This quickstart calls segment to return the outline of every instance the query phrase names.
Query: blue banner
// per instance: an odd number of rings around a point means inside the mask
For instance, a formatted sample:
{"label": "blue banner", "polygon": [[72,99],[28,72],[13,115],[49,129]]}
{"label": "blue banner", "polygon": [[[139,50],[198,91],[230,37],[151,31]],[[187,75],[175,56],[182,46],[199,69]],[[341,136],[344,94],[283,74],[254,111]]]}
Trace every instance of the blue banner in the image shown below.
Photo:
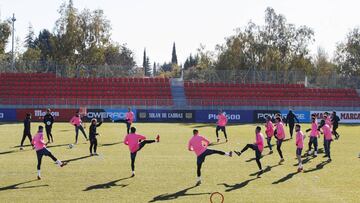
{"label": "blue banner", "polygon": [[16,109],[0,109],[0,122],[12,122],[17,120],[16,117]]}
{"label": "blue banner", "polygon": [[153,109],[155,110],[138,110],[137,113],[137,118],[139,122],[177,122],[182,123],[191,122],[195,122],[195,112],[191,110],[159,110]]}
{"label": "blue banner", "polygon": [[[254,119],[253,116],[253,111],[249,110],[231,110],[227,111],[223,111],[228,119],[228,123],[252,123]],[[218,111],[216,110],[198,110],[199,111],[196,111],[195,119],[196,117],[196,122],[205,123],[216,123],[217,121]]]}
{"label": "blue banner", "polygon": [[[300,123],[309,123],[311,122],[310,111],[293,111],[293,112],[296,116],[298,119]],[[280,112],[284,118],[285,117],[286,117],[289,111],[290,110],[281,110]]]}
{"label": "blue banner", "polygon": [[[126,113],[129,111],[126,109],[87,109],[87,113],[85,117],[82,118],[87,121],[88,121],[94,118],[95,118],[99,121],[102,117],[103,118],[105,122],[113,120],[116,121],[125,119],[126,115]],[[131,110],[134,114],[134,121],[136,121],[136,109],[131,109]]]}

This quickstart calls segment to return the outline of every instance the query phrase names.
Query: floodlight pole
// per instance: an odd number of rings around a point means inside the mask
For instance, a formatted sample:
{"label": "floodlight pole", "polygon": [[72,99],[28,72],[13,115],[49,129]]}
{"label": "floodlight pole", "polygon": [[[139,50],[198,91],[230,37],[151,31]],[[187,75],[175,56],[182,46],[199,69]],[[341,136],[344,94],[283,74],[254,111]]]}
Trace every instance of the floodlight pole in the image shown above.
{"label": "floodlight pole", "polygon": [[15,15],[13,12],[13,17],[11,18],[12,24],[12,53],[11,51],[12,55],[12,65],[11,63],[13,71],[15,70],[15,61],[14,46],[14,41],[15,29],[14,24],[16,20]]}

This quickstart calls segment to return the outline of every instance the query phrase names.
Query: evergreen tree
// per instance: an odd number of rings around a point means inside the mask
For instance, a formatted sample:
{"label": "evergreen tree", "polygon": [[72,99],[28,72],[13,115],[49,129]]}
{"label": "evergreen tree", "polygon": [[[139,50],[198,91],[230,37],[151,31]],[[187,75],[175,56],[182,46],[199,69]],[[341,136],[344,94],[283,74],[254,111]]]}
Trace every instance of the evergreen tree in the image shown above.
{"label": "evergreen tree", "polygon": [[172,55],[171,63],[177,65],[178,63],[176,51],[175,41],[173,44]]}
{"label": "evergreen tree", "polygon": [[35,39],[34,35],[35,36],[32,24],[30,23],[29,22],[28,33],[25,38],[25,47],[34,49],[36,47],[35,44]]}
{"label": "evergreen tree", "polygon": [[146,52],[146,48],[144,48],[143,57],[143,68],[146,69],[146,58],[147,60]]}
{"label": "evergreen tree", "polygon": [[156,71],[157,73],[156,67],[156,63],[154,61],[153,66],[153,76],[156,76]]}

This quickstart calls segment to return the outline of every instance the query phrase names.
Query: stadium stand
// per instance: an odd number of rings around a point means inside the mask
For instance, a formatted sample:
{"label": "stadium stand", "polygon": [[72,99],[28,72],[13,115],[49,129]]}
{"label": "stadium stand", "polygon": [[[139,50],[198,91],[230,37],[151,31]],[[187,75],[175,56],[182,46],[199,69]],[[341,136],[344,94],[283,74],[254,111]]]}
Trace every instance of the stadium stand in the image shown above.
{"label": "stadium stand", "polygon": [[188,104],[195,106],[206,105],[239,106],[325,106],[344,106],[355,105],[360,106],[360,98],[355,89],[335,89],[313,88],[307,88],[302,84],[244,84],[222,83],[208,83],[186,82],[184,84],[186,98],[188,99]]}
{"label": "stadium stand", "polygon": [[48,73],[0,73],[0,105],[23,105],[27,106],[46,105],[56,105],[117,106],[162,106],[166,107],[203,106],[265,106],[269,107],[282,106],[286,107],[291,106],[301,106],[356,107],[360,107],[360,98],[355,89],[337,89],[315,88],[308,88],[301,84],[252,84],[230,83],[216,83],[194,82],[185,81],[182,87],[185,93],[182,97],[187,102],[177,105],[174,101],[174,86],[168,78],[70,78],[58,77],[54,74]]}
{"label": "stadium stand", "polygon": [[54,74],[42,73],[31,74],[17,73],[2,73],[0,76],[0,92],[1,104],[6,105],[45,105],[50,103],[54,105],[99,105],[101,102],[101,105],[145,105],[150,106],[154,105],[167,106],[172,105],[172,100],[170,82],[168,78],[66,78],[58,77]]}

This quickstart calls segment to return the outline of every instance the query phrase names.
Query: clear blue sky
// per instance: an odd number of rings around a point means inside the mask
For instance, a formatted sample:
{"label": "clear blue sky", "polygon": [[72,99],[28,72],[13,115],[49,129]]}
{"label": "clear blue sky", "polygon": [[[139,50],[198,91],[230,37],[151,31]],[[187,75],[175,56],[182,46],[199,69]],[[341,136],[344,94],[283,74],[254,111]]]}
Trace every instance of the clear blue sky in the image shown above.
{"label": "clear blue sky", "polygon": [[[224,38],[235,33],[235,28],[245,26],[249,20],[262,25],[264,21],[264,10],[269,6],[274,8],[277,13],[284,14],[290,23],[298,25],[306,25],[314,29],[316,42],[311,47],[314,54],[319,46],[325,48],[329,55],[333,54],[336,44],[344,39],[347,33],[353,28],[360,25],[360,1],[356,0],[304,0],[300,1],[284,0],[116,0],[74,0],[75,6],[81,10],[85,8],[94,9],[98,8],[103,9],[112,26],[112,39],[120,43],[126,43],[130,49],[134,51],[137,63],[141,66],[143,49],[146,48],[151,61],[162,63],[171,59],[172,42],[176,42],[179,63],[184,62],[189,53],[195,53],[200,44],[204,44],[207,49],[213,50],[216,44],[224,43]],[[23,42],[29,23],[33,24],[36,34],[43,28],[53,30],[54,24],[59,15],[57,11],[62,1],[58,0],[0,0],[1,14],[1,19],[9,18],[14,12],[17,18],[16,25],[16,36]]]}

